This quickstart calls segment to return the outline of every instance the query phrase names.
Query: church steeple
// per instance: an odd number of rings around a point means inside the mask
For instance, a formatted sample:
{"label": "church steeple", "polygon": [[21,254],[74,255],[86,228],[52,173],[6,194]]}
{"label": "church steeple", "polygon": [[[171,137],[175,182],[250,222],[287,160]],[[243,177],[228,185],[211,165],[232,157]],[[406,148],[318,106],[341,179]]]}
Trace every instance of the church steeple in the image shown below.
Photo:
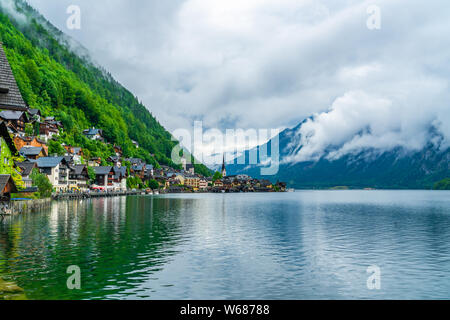
{"label": "church steeple", "polygon": [[227,173],[226,174],[225,159],[225,154],[223,155],[223,159],[222,172],[221,170],[222,177],[226,177]]}

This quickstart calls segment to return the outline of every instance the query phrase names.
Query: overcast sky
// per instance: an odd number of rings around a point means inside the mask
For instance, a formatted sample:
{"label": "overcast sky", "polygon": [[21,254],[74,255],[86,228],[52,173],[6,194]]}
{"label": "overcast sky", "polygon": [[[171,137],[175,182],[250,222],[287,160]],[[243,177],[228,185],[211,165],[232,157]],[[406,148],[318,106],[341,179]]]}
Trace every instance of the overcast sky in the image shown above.
{"label": "overcast sky", "polygon": [[[27,0],[57,27],[82,43],[97,61],[113,74],[115,78],[137,95],[165,127],[172,131],[178,128],[192,128],[194,120],[203,120],[206,127],[229,128],[274,128],[295,126],[306,117],[316,114],[314,118],[300,129],[299,142],[306,146],[290,157],[295,161],[321,157],[329,146],[334,148],[330,158],[365,147],[388,149],[400,145],[413,149],[419,148],[430,139],[429,128],[433,125],[445,138],[446,147],[450,137],[449,88],[450,50],[450,1],[386,0],[359,1],[347,0],[320,1],[298,0],[174,0],[166,1],[108,0]],[[68,30],[66,9],[71,4],[79,5],[82,13],[81,30]],[[381,29],[370,30],[367,26],[369,4],[381,9]]]}

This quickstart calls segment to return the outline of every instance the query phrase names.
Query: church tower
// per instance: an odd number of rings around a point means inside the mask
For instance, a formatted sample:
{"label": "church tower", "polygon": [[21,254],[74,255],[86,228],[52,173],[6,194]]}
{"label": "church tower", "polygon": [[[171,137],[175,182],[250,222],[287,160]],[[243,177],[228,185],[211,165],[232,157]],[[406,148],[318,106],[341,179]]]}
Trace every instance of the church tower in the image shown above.
{"label": "church tower", "polygon": [[225,159],[225,154],[223,157],[223,162],[221,174],[222,174],[222,177],[226,177],[227,173],[226,174]]}

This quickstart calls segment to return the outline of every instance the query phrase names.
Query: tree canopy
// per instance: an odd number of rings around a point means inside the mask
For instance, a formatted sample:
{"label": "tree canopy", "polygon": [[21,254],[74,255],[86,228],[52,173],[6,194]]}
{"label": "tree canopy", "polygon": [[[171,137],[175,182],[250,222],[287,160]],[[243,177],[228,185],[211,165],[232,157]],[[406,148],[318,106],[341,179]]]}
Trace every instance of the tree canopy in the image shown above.
{"label": "tree canopy", "polygon": [[[161,164],[178,167],[171,159],[171,152],[177,141],[172,141],[172,137],[135,96],[114,79],[106,71],[95,65],[86,58],[82,58],[69,49],[60,39],[64,39],[65,35],[55,29],[50,28],[50,24],[46,20],[23,1],[18,0],[24,14],[30,22],[24,25],[0,10],[0,37],[20,90],[26,103],[33,108],[40,109],[43,116],[53,116],[64,124],[64,132],[58,142],[82,147],[90,156],[106,158],[114,154],[112,143],[121,146],[125,157],[133,157],[140,158],[157,167]],[[94,126],[103,130],[104,136],[109,145],[87,139],[83,134],[83,130]],[[197,172],[209,175],[209,171],[204,165],[196,166]],[[62,150],[54,145],[50,147],[50,153],[60,154]],[[137,141],[140,147],[136,149],[131,140]]]}

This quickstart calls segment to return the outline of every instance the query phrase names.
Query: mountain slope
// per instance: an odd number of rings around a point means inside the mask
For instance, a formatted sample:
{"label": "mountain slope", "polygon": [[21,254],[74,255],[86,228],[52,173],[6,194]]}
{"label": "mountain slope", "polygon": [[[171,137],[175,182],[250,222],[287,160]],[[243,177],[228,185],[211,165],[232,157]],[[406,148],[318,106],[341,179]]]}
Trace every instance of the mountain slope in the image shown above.
{"label": "mountain slope", "polygon": [[[112,147],[89,141],[82,134],[83,129],[95,126],[102,129],[108,142],[122,146],[125,157],[139,157],[154,165],[163,164],[177,167],[170,159],[172,150],[176,142],[172,141],[172,137],[133,94],[117,82],[106,71],[91,63],[86,52],[81,48],[75,54],[71,40],[53,26],[22,0],[15,0],[18,13],[14,15],[0,6],[0,38],[24,99],[30,107],[40,109],[45,116],[54,116],[64,124],[65,132],[60,142],[77,145],[84,148],[89,156],[99,156],[105,159],[112,154]],[[204,165],[197,165],[196,169],[198,173],[209,174],[209,170]],[[136,140],[140,146],[138,150],[130,140]]]}
{"label": "mountain slope", "polygon": [[[414,152],[408,151],[400,147],[390,151],[381,152],[373,149],[365,149],[356,154],[349,154],[333,161],[323,158],[317,161],[281,164],[277,175],[263,177],[274,182],[278,180],[287,182],[290,187],[302,189],[311,188],[331,188],[337,186],[346,186],[352,188],[395,188],[430,189],[438,181],[450,176],[449,164],[450,160],[450,149],[443,151],[439,150],[431,143],[422,150]],[[280,148],[280,158],[282,163],[295,147],[298,147],[298,137],[295,133],[302,124],[295,128],[286,130],[279,134]],[[226,171],[230,174],[244,173],[260,178],[260,166],[229,164]],[[266,144],[269,156],[271,153],[271,142]],[[244,155],[248,160],[249,150]]]}

